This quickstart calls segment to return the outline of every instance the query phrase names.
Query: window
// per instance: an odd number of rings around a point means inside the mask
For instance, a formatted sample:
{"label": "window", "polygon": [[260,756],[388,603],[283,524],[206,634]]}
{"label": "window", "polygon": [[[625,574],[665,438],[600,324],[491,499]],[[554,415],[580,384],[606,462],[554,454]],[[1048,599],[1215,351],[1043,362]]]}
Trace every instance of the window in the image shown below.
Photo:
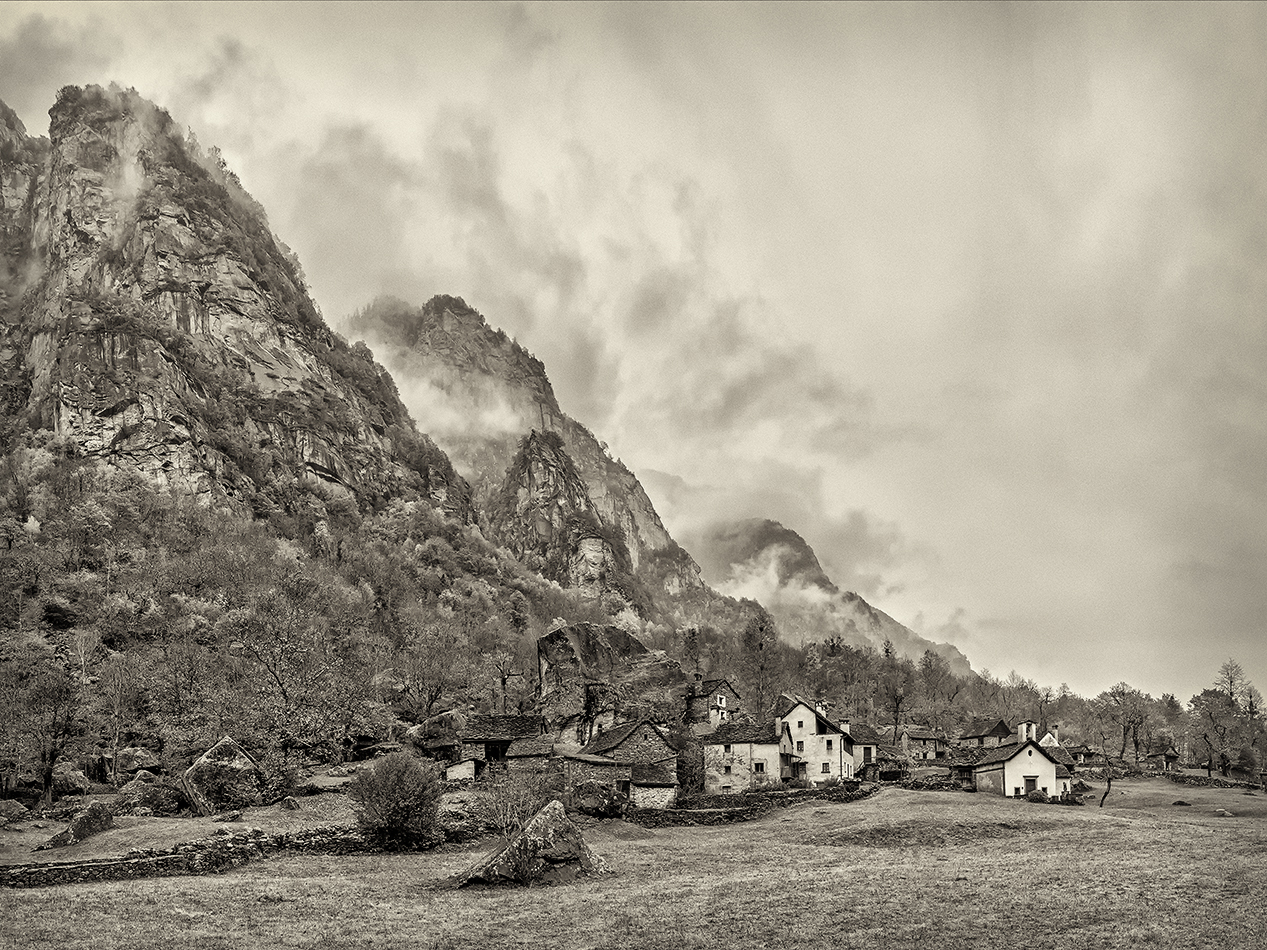
{"label": "window", "polygon": [[826,743],[826,750],[830,752],[833,748],[833,740],[827,738]]}
{"label": "window", "polygon": [[985,741],[984,737],[979,737],[978,740],[978,745],[979,747],[983,747],[985,745]]}
{"label": "window", "polygon": [[803,720],[798,720],[797,723],[797,728],[799,729],[803,728]]}
{"label": "window", "polygon": [[732,773],[732,766],[727,765],[723,767],[723,773],[728,775]]}
{"label": "window", "polygon": [[726,696],[723,694],[718,694],[717,699],[717,705],[724,708],[726,705]]}
{"label": "window", "polygon": [[723,793],[729,793],[732,789],[732,785],[724,785],[720,787]]}
{"label": "window", "polygon": [[796,752],[804,752],[804,744],[803,740],[798,740],[796,743]]}
{"label": "window", "polygon": [[821,773],[830,773],[831,768],[829,763],[823,763],[821,767]]}
{"label": "window", "polygon": [[730,754],[732,750],[731,744],[723,744],[723,752],[726,754]]}
{"label": "window", "polygon": [[863,746],[863,763],[871,763],[873,754],[871,746]]}
{"label": "window", "polygon": [[765,762],[755,762],[754,765],[754,773],[761,774],[765,772]]}

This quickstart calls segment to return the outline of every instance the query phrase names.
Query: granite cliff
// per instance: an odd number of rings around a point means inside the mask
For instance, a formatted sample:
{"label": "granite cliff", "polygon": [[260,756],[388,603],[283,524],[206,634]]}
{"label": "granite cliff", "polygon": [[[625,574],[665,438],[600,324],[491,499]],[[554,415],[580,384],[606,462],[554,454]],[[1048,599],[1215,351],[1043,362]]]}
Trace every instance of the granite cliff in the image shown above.
{"label": "granite cliff", "polygon": [[157,485],[211,499],[243,498],[268,508],[271,497],[300,488],[317,500],[353,496],[366,502],[401,495],[424,497],[463,519],[470,519],[469,489],[434,442],[416,430],[387,373],[373,362],[365,347],[352,347],[324,324],[308,294],[297,260],[270,232],[263,212],[214,152],[206,156],[162,111],[130,90],[64,87],[52,109],[49,141],[31,139],[10,109],[0,109],[0,373],[6,381],[0,405],[6,432],[49,430],[68,440],[81,457],[135,471]]}

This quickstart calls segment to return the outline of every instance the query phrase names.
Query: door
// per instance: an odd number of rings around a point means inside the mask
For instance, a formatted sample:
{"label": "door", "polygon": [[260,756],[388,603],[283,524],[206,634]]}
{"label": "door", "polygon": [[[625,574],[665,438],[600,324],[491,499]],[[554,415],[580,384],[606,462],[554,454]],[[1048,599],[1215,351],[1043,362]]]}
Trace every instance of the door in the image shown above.
{"label": "door", "polygon": [[1025,785],[1025,791],[1027,794],[1037,790],[1037,777],[1025,777],[1024,781]]}

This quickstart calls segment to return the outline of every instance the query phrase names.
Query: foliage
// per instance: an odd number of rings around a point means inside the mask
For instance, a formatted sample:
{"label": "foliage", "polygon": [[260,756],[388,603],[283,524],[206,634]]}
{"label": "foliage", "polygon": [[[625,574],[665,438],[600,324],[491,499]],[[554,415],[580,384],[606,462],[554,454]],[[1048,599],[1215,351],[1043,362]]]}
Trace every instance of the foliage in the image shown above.
{"label": "foliage", "polygon": [[409,753],[399,752],[374,761],[370,768],[361,770],[347,788],[348,794],[355,803],[358,823],[363,835],[390,850],[411,850],[433,846],[443,837],[437,835],[436,826],[439,803],[443,785],[442,775],[434,765],[422,762]]}
{"label": "foliage", "polygon": [[479,813],[484,822],[505,837],[511,836],[530,820],[549,802],[559,797],[561,786],[558,776],[543,773],[503,769],[489,769],[474,787],[479,794]]}

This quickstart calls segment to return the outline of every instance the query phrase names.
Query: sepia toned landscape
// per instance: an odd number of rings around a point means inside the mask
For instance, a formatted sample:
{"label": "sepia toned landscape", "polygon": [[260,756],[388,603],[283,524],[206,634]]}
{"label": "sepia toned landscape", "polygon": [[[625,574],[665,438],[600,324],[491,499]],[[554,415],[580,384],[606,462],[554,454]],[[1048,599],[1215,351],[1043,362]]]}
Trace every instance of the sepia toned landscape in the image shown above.
{"label": "sepia toned landscape", "polygon": [[0,7],[0,946],[843,947],[1262,947],[1266,941],[1267,725],[1259,684],[1267,677],[1263,257],[1267,15],[1257,5],[654,4],[119,4]]}

